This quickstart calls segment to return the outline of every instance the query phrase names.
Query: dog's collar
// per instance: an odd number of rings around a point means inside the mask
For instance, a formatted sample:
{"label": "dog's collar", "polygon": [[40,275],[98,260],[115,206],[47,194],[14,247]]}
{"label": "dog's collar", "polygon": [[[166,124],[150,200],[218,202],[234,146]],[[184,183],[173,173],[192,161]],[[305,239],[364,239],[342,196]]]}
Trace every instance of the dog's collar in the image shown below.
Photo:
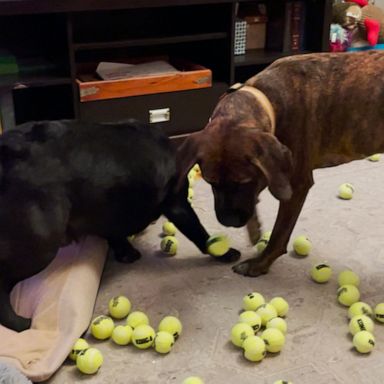
{"label": "dog's collar", "polygon": [[271,133],[274,134],[275,132],[275,122],[276,122],[274,109],[269,99],[263,92],[256,88],[251,86],[245,85],[247,84],[236,83],[229,88],[226,93],[228,94],[237,91],[245,91],[251,93],[261,105],[267,114],[270,120],[271,124]]}

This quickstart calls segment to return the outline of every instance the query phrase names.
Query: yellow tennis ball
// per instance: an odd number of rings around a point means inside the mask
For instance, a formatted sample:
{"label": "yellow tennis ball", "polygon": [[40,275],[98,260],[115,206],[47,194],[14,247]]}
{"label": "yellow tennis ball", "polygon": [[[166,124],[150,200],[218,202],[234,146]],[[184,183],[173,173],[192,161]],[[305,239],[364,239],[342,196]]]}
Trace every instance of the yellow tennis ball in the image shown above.
{"label": "yellow tennis ball", "polygon": [[176,234],[177,230],[176,226],[171,222],[170,221],[165,221],[162,227],[162,230],[164,234],[169,236],[173,236]]}
{"label": "yellow tennis ball", "polygon": [[348,316],[350,319],[355,316],[360,315],[372,316],[373,312],[371,307],[366,303],[362,302],[356,302],[349,307],[348,312]]}
{"label": "yellow tennis ball", "polygon": [[256,312],[252,311],[243,311],[239,316],[239,322],[241,323],[245,323],[251,326],[256,334],[261,327],[261,318]]}
{"label": "yellow tennis ball", "polygon": [[252,336],[254,335],[254,331],[250,325],[243,323],[237,323],[232,327],[231,332],[231,340],[233,344],[239,347],[241,347],[244,341],[247,337]]}
{"label": "yellow tennis ball", "polygon": [[228,252],[230,247],[229,241],[228,237],[224,235],[218,234],[219,235],[214,235],[210,236],[206,243],[207,251],[211,256],[215,256],[218,257],[222,256]]}
{"label": "yellow tennis ball", "polygon": [[354,191],[354,187],[350,184],[349,183],[345,183],[341,185],[340,185],[338,189],[338,197],[342,199],[346,199],[347,200],[352,199]]}
{"label": "yellow tennis ball", "polygon": [[357,333],[356,333],[353,338],[353,344],[357,351],[361,353],[368,353],[372,351],[375,345],[375,339],[373,335],[370,332],[366,331],[361,331]]}
{"label": "yellow tennis ball", "polygon": [[278,329],[285,335],[287,331],[287,323],[284,319],[280,317],[277,317],[270,320],[266,323],[266,328],[274,328]]}
{"label": "yellow tennis ball", "polygon": [[268,328],[261,333],[261,337],[264,341],[266,345],[266,348],[268,352],[275,353],[280,352],[283,347],[285,343],[285,337],[283,333],[278,329],[274,328]]}
{"label": "yellow tennis ball", "polygon": [[126,325],[128,325],[133,329],[140,325],[149,325],[149,319],[147,315],[143,312],[139,311],[135,311],[131,313],[130,313],[127,318],[126,321]]}
{"label": "yellow tennis ball", "polygon": [[357,287],[360,285],[360,279],[358,275],[354,272],[350,270],[346,270],[341,272],[340,272],[338,276],[338,282],[339,286],[348,285],[353,285]]}
{"label": "yellow tennis ball", "polygon": [[203,380],[201,378],[194,376],[193,377],[189,377],[183,380],[182,384],[204,384]]}
{"label": "yellow tennis ball", "polygon": [[242,346],[244,350],[244,357],[248,360],[254,362],[258,362],[262,360],[266,355],[266,347],[265,343],[263,339],[259,337],[254,335],[246,338]]}
{"label": "yellow tennis ball", "polygon": [[158,331],[170,333],[174,338],[176,340],[178,339],[182,332],[183,327],[181,322],[177,317],[171,316],[165,316],[160,322],[158,326]]}
{"label": "yellow tennis ball", "polygon": [[131,342],[133,330],[129,325],[119,325],[114,328],[111,337],[114,342],[119,345],[127,345]]}
{"label": "yellow tennis ball", "polygon": [[384,303],[381,303],[377,304],[374,310],[374,315],[376,320],[382,323],[384,323]]}
{"label": "yellow tennis ball", "polygon": [[292,382],[284,380],[278,380],[273,383],[274,384],[293,384]]}
{"label": "yellow tennis ball", "polygon": [[289,305],[287,301],[284,298],[280,297],[275,297],[274,299],[273,297],[269,303],[271,305],[275,308],[278,316],[283,317],[287,314],[289,309]]}
{"label": "yellow tennis ball", "polygon": [[102,315],[97,317],[92,321],[91,326],[91,334],[96,338],[100,340],[103,340],[109,338],[112,334],[114,327],[114,323],[113,321],[110,317]]}
{"label": "yellow tennis ball", "polygon": [[261,305],[265,303],[265,299],[264,298],[261,294],[256,292],[252,292],[243,297],[243,309],[247,311],[249,310],[254,311]]}
{"label": "yellow tennis ball", "polygon": [[156,334],[154,342],[154,347],[156,351],[156,352],[160,353],[165,354],[170,352],[174,344],[175,340],[172,334],[171,334],[167,332],[161,331]]}
{"label": "yellow tennis ball", "polygon": [[258,253],[262,253],[268,244],[272,232],[270,231],[266,231],[268,232],[264,232],[255,246],[256,250]]}
{"label": "yellow tennis ball", "polygon": [[193,203],[192,202],[194,195],[194,190],[190,187],[189,186],[188,191],[187,199],[189,203]]}
{"label": "yellow tennis ball", "polygon": [[260,316],[262,325],[265,326],[268,321],[278,316],[275,307],[272,305],[267,303],[261,305],[257,308],[256,313]]}
{"label": "yellow tennis ball", "polygon": [[332,270],[330,266],[325,263],[321,263],[314,266],[313,266],[310,272],[311,277],[315,282],[320,283],[324,283],[329,281],[332,275]]}
{"label": "yellow tennis ball", "polygon": [[117,319],[121,319],[127,316],[130,311],[131,307],[131,303],[129,299],[127,297],[120,295],[121,296],[116,296],[111,299],[108,304],[109,314],[113,317]]}
{"label": "yellow tennis ball", "polygon": [[374,324],[372,320],[372,319],[365,315],[357,315],[352,318],[349,323],[349,330],[352,335],[354,335],[358,332],[363,331],[373,332],[374,328]]}
{"label": "yellow tennis ball", "polygon": [[358,289],[358,288],[353,285],[342,285],[337,291],[337,295],[339,303],[345,306],[350,306],[355,303],[359,301],[360,297],[360,293]]}
{"label": "yellow tennis ball", "polygon": [[297,255],[303,256],[307,256],[310,252],[312,247],[311,241],[304,235],[300,235],[295,238],[293,244],[294,251],[295,251]]}
{"label": "yellow tennis ball", "polygon": [[94,348],[90,348],[80,352],[77,358],[76,363],[77,368],[83,373],[88,374],[93,374],[97,372],[103,363],[103,357],[101,353],[98,349]]}
{"label": "yellow tennis ball", "polygon": [[89,348],[89,344],[88,343],[85,339],[81,338],[79,338],[74,344],[69,355],[69,358],[74,361],[76,361],[78,356],[80,352],[85,350]]}
{"label": "yellow tennis ball", "polygon": [[162,251],[170,255],[175,255],[177,252],[178,244],[178,240],[173,236],[165,236],[162,240],[160,246]]}
{"label": "yellow tennis ball", "polygon": [[376,162],[380,160],[381,154],[377,153],[378,154],[373,154],[370,156],[368,158],[369,161]]}
{"label": "yellow tennis ball", "polygon": [[151,326],[147,325],[140,325],[135,328],[134,329],[132,335],[132,342],[137,348],[142,349],[146,349],[152,346],[155,336],[155,332],[153,328]]}

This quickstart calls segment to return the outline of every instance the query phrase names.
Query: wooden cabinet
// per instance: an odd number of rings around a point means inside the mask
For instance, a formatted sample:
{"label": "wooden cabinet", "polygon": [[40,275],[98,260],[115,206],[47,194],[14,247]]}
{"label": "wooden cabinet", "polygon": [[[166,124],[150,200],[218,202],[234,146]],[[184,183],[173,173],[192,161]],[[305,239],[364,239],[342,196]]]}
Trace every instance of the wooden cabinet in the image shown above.
{"label": "wooden cabinet", "polygon": [[[0,2],[0,62],[2,52],[11,52],[20,64],[18,75],[0,75],[0,110],[3,129],[10,129],[15,125],[29,120],[73,118],[95,121],[110,121],[131,118],[138,118],[146,122],[156,121],[171,136],[184,135],[202,128],[207,121],[218,99],[228,86],[237,81],[243,81],[262,69],[276,59],[292,53],[282,49],[262,49],[250,50],[242,55],[234,55],[234,29],[238,11],[258,2],[264,3],[271,16],[271,23],[284,14],[287,0],[244,1],[224,0],[170,0],[166,1],[146,0],[22,0],[16,1],[6,0]],[[182,60],[209,71],[210,83],[206,86],[195,85],[169,88],[155,88],[155,82],[142,82],[141,92],[128,92],[128,84],[121,83],[118,93],[109,90],[108,97],[84,97],[93,88],[84,86],[87,82],[81,81],[82,93],[79,88],[79,81],[84,75],[84,67],[92,78],[97,64],[102,61],[127,62],[164,57],[170,60]],[[319,51],[327,49],[331,0],[304,0],[307,10],[305,22],[306,45],[304,51]],[[267,38],[285,32],[275,28],[267,31]],[[100,82],[100,87],[106,86]]]}

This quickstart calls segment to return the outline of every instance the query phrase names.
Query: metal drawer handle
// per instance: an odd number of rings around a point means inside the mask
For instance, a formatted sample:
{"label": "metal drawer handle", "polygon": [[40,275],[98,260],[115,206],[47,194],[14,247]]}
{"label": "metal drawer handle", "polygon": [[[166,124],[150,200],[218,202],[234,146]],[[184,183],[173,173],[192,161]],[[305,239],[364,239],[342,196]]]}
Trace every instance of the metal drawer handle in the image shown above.
{"label": "metal drawer handle", "polygon": [[149,110],[149,122],[152,123],[158,123],[163,122],[170,121],[170,108],[161,108],[163,109],[159,109]]}

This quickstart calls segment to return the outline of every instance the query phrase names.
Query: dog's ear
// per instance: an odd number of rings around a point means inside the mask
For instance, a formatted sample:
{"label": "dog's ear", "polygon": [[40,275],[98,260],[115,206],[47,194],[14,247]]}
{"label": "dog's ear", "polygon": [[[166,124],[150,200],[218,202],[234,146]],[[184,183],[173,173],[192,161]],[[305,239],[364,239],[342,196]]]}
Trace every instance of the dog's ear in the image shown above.
{"label": "dog's ear", "polygon": [[268,182],[268,187],[275,198],[279,200],[289,200],[292,195],[292,189],[290,179],[293,167],[292,155],[290,150],[284,145],[272,134],[261,132],[257,132],[252,134],[253,147],[254,153],[250,159],[251,163],[259,169],[265,176]]}
{"label": "dog's ear", "polygon": [[202,133],[198,132],[196,133],[190,134],[178,148],[177,151],[176,162],[177,160],[177,180],[176,189],[180,190],[190,170],[199,160],[200,145],[202,141],[201,139]]}

